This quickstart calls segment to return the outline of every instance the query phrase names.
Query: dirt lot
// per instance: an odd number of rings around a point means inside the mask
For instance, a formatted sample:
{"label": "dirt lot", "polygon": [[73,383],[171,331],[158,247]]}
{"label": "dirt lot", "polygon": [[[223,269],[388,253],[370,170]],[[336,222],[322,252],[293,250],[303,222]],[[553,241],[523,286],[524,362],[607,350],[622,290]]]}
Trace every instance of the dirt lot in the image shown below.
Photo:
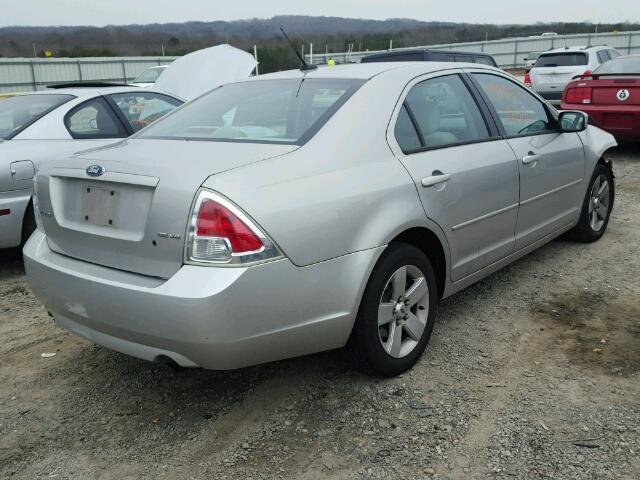
{"label": "dirt lot", "polygon": [[[410,372],[393,380],[370,379],[353,370],[339,351],[231,372],[188,371],[177,374],[166,366],[147,363],[94,346],[57,328],[28,289],[17,252],[0,254],[0,479],[305,479],[382,478],[407,480],[417,478],[479,479],[493,478],[538,479],[639,479],[640,471],[640,145],[622,147],[612,154],[619,191],[609,231],[600,242],[586,246],[560,239],[443,303],[432,341],[422,361]],[[57,354],[43,359],[44,352]]]}

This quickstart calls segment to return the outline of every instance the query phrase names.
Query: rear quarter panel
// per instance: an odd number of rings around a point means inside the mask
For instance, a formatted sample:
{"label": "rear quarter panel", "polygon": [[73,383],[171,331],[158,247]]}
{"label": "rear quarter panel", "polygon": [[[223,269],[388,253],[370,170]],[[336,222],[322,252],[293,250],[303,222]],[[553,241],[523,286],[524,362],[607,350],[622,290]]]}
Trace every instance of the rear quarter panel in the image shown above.
{"label": "rear quarter panel", "polygon": [[304,266],[351,253],[384,245],[404,229],[428,224],[413,182],[407,172],[391,151],[386,141],[386,132],[394,107],[407,80],[405,75],[389,74],[372,79],[359,90],[310,141],[301,148],[289,154],[212,176],[203,185],[225,195],[250,214],[274,240],[295,265]]}

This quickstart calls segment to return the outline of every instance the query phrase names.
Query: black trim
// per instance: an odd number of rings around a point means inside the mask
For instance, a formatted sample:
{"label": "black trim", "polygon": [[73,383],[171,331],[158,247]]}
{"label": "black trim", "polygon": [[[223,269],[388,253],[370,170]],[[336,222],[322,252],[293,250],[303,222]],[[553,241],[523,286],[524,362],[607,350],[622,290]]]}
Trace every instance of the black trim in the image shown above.
{"label": "black trim", "polygon": [[[127,138],[129,136],[128,130],[110,104],[104,96],[99,95],[85,101],[71,109],[70,111],[65,114],[63,122],[68,132],[73,139],[114,139]],[[119,131],[119,135],[103,134],[78,134],[71,131],[70,126],[70,117],[88,104],[96,101],[98,102],[102,101],[110,112],[115,124]]]}
{"label": "black trim", "polygon": [[[66,100],[44,111],[39,115],[32,118],[30,122],[28,122],[14,130],[6,137],[0,137],[0,140],[10,140],[25,130],[45,116],[65,104],[72,100],[77,98],[76,96],[68,94],[64,94],[52,93],[51,95],[61,96],[68,97]],[[23,98],[34,95],[18,95]]]}
{"label": "black trim", "polygon": [[[426,144],[423,134],[420,128],[419,128],[417,120],[411,108],[407,102],[405,97],[401,108],[405,108],[406,111],[410,119],[419,139],[421,145],[423,148]],[[394,127],[394,138],[395,136],[395,125]],[[396,126],[398,122],[396,117]],[[397,142],[397,136],[396,139]],[[403,151],[404,153],[404,148]]]}
{"label": "black trim", "polygon": [[99,81],[79,81],[77,82],[63,82],[49,85],[45,88],[52,89],[79,88],[90,88],[113,87],[124,87],[131,86],[124,83],[113,82]]}

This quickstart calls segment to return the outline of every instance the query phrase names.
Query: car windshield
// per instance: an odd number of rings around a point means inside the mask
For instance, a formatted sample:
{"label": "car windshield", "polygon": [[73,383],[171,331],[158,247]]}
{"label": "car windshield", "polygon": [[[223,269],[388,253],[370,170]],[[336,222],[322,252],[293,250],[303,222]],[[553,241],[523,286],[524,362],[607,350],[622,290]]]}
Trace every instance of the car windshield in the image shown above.
{"label": "car windshield", "polygon": [[640,75],[640,55],[635,55],[633,56],[618,57],[607,62],[598,67],[593,73],[596,74],[636,74]]}
{"label": "car windshield", "polygon": [[4,100],[0,104],[0,139],[10,139],[25,128],[46,114],[59,106],[75,97],[71,95],[55,94],[30,94],[25,95],[20,95]]}
{"label": "car windshield", "polygon": [[544,67],[580,66],[588,64],[586,53],[572,52],[568,52],[564,53],[546,54],[539,57],[534,66],[535,68]]}
{"label": "car windshield", "polygon": [[133,83],[155,83],[161,74],[164,70],[164,68],[149,68],[143,72],[137,77],[134,79]]}
{"label": "car windshield", "polygon": [[309,140],[365,81],[346,79],[278,79],[249,81],[225,85],[186,105],[144,130],[140,138],[181,139],[238,142],[285,144],[302,144]]}

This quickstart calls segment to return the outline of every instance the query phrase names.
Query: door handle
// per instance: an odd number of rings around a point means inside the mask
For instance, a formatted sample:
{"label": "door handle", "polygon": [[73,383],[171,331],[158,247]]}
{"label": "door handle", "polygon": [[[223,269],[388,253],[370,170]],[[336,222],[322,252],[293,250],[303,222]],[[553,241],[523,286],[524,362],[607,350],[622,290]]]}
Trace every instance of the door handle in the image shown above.
{"label": "door handle", "polygon": [[424,177],[421,182],[423,187],[429,187],[437,185],[446,182],[450,179],[450,174],[446,174],[439,171],[434,171],[432,176]]}
{"label": "door handle", "polygon": [[539,160],[539,155],[535,154],[534,152],[530,151],[527,155],[522,158],[522,163],[526,165],[534,163]]}

